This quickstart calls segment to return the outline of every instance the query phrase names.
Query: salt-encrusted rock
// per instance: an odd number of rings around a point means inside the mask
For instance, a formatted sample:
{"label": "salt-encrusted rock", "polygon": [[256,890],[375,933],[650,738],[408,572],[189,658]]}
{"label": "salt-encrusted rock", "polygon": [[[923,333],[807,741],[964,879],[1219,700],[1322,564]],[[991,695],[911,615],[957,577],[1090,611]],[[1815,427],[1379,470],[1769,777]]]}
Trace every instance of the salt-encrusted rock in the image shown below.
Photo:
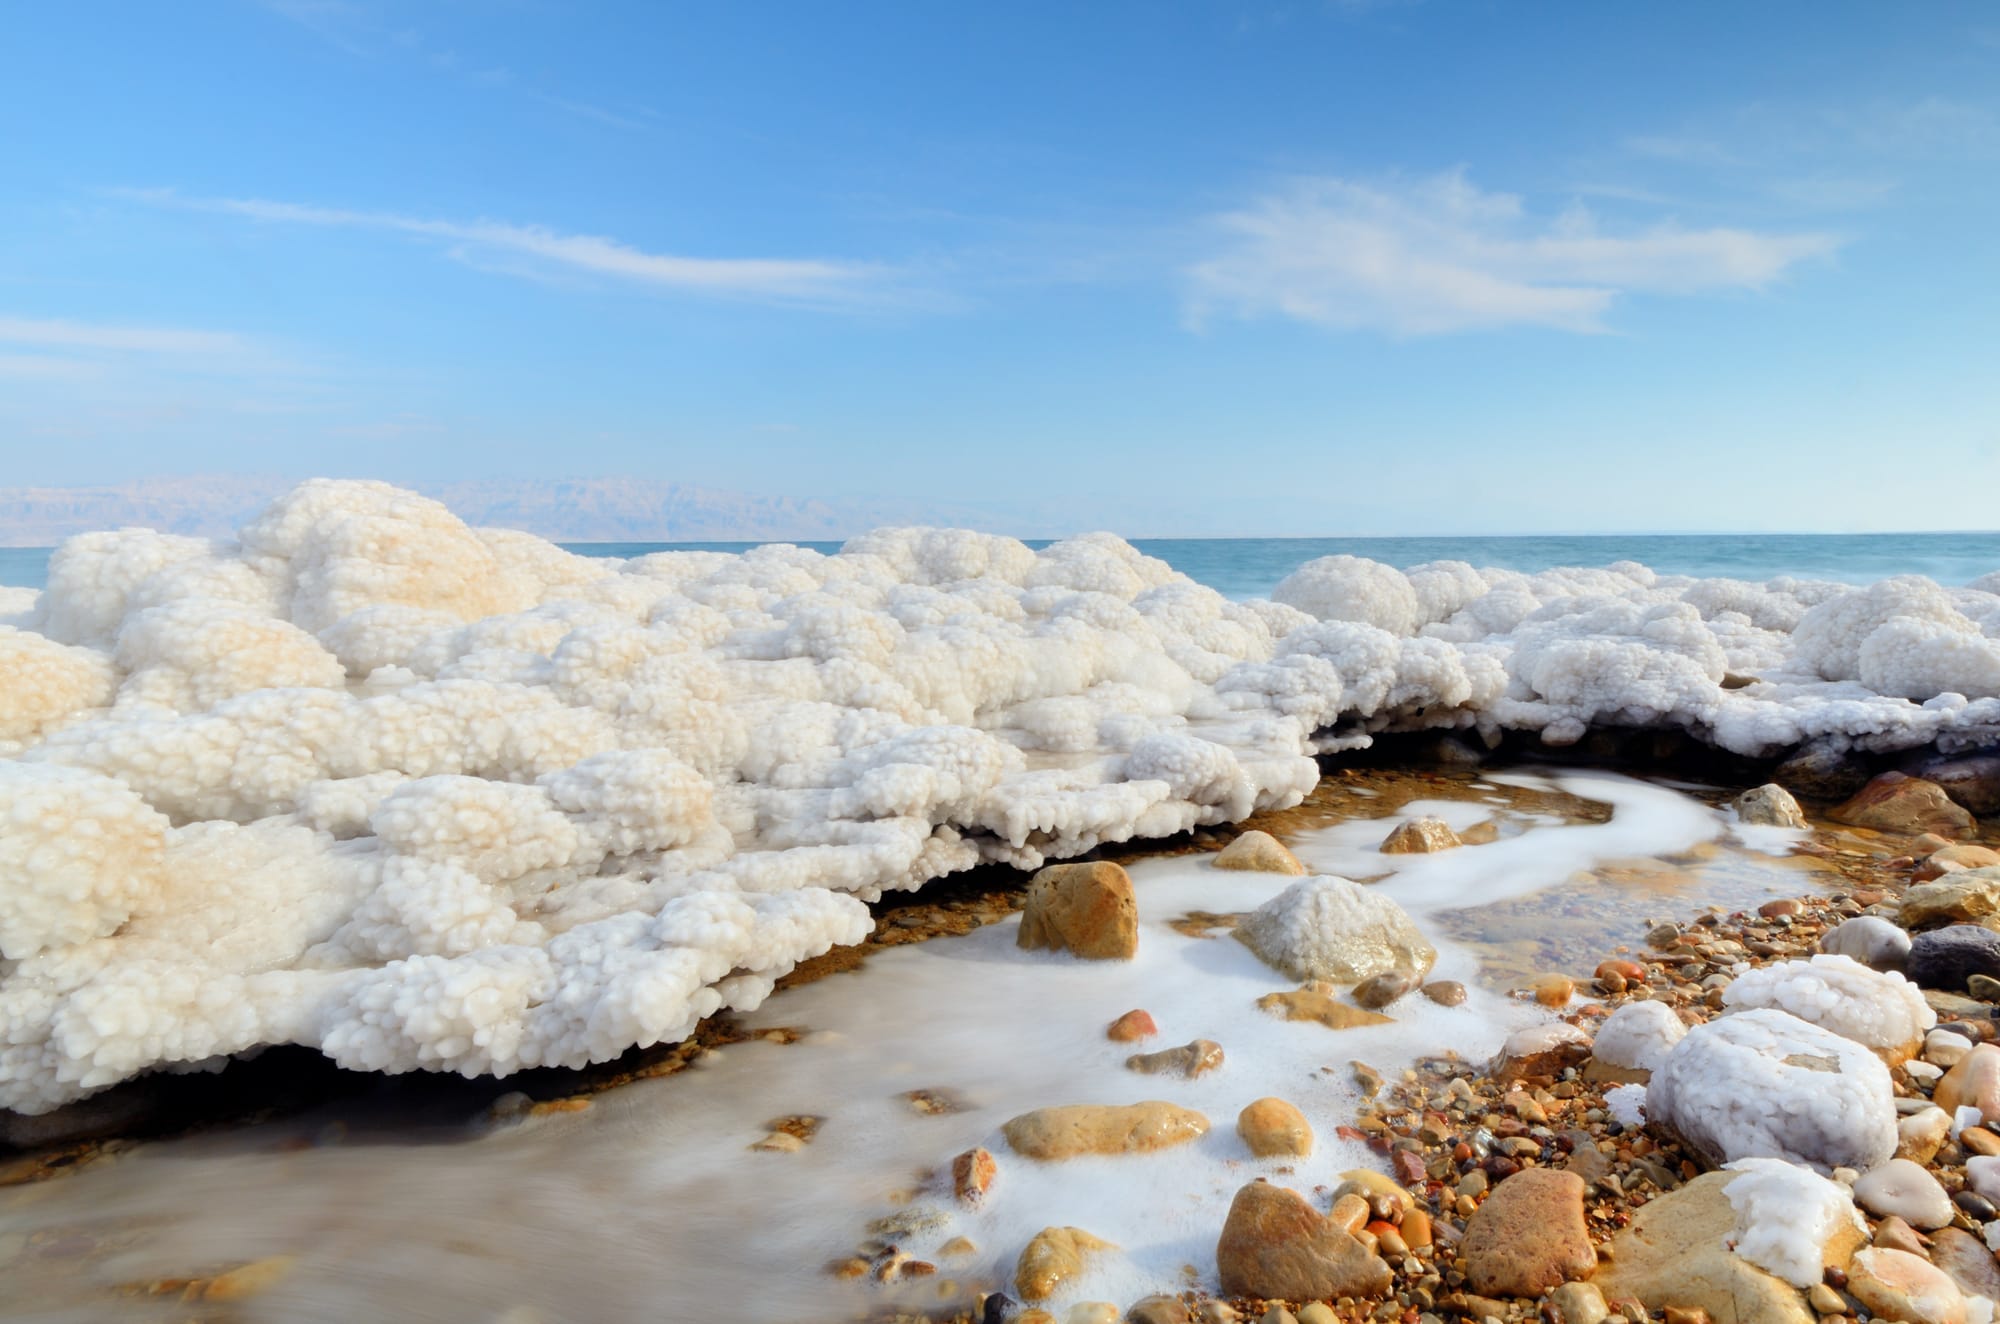
{"label": "salt-encrusted rock", "polygon": [[1913,942],[1905,930],[1877,916],[1859,916],[1845,921],[1826,932],[1819,943],[1821,952],[1847,956],[1873,969],[1903,971]]}
{"label": "salt-encrusted rock", "polygon": [[1303,877],[1307,872],[1305,867],[1288,848],[1269,833],[1253,829],[1242,833],[1227,845],[1213,860],[1214,867],[1226,870],[1262,872]]}
{"label": "salt-encrusted rock", "polygon": [[1025,1301],[1040,1301],[1052,1296],[1065,1282],[1082,1273],[1087,1256],[1117,1247],[1075,1227],[1047,1227],[1036,1235],[1023,1250],[1017,1262],[1014,1283],[1019,1296]]}
{"label": "salt-encrusted rock", "polygon": [[1900,1119],[1897,1126],[1898,1134],[1897,1157],[1919,1163],[1928,1163],[1934,1156],[1950,1134],[1951,1116],[1939,1107],[1929,1107]]}
{"label": "salt-encrusted rock", "polygon": [[2000,814],[2000,757],[1989,752],[1928,761],[1915,770],[1919,776],[1938,785],[1955,801],[1977,816],[1983,817]]}
{"label": "salt-encrusted rock", "polygon": [[1967,867],[1946,874],[1939,879],[1912,887],[1903,895],[1898,913],[1900,924],[1911,930],[1961,923],[1993,926],[2000,913],[2000,867]]}
{"label": "salt-encrusted rock", "polygon": [[1242,1110],[1237,1121],[1237,1132],[1253,1154],[1259,1157],[1302,1156],[1310,1154],[1315,1143],[1312,1128],[1302,1112],[1289,1102],[1272,1096],[1254,1101]]}
{"label": "salt-encrusted rock", "polygon": [[1135,1009],[1120,1016],[1106,1029],[1107,1038],[1117,1042],[1132,1042],[1159,1034],[1153,1017],[1144,1009]]}
{"label": "salt-encrusted rock", "polygon": [[1804,828],[1808,826],[1804,813],[1792,793],[1776,783],[1768,783],[1740,794],[1732,803],[1739,821],[1747,825],[1772,826],[1786,828]]}
{"label": "salt-encrusted rock", "polygon": [[1609,1308],[1601,1291],[1594,1283],[1576,1282],[1563,1285],[1550,1294],[1549,1301],[1560,1324],[1602,1324],[1609,1316]]}
{"label": "salt-encrusted rock", "polygon": [[1439,818],[1426,816],[1405,821],[1392,830],[1380,847],[1382,853],[1429,853],[1455,848],[1464,844],[1461,839],[1445,821]]}
{"label": "salt-encrusted rock", "polygon": [[1566,1281],[1585,1278],[1595,1269],[1598,1260],[1586,1227],[1583,1208],[1584,1181],[1571,1172],[1529,1167],[1501,1181],[1470,1218],[1463,1245],[1469,1283],[1481,1295],[1538,1297]]}
{"label": "salt-encrusted rock", "polygon": [[1933,1091],[1933,1099],[1937,1106],[1952,1114],[1962,1107],[1977,1108],[1987,1122],[2000,1120],[2000,1046],[1981,1044],[1972,1049],[1938,1081]]}
{"label": "salt-encrusted rock", "polygon": [[1296,882],[1244,918],[1233,932],[1267,963],[1295,979],[1350,984],[1390,970],[1407,969],[1426,975],[1436,962],[1436,952],[1401,907],[1381,892],[1366,890],[1343,878],[1319,875]]}
{"label": "salt-encrusted rock", "polygon": [[952,1168],[954,1194],[960,1202],[969,1205],[977,1205],[982,1202],[997,1173],[997,1162],[991,1152],[983,1147],[976,1147],[957,1156],[953,1161]]}
{"label": "salt-encrusted rock", "polygon": [[1597,1061],[1631,1075],[1632,1079],[1642,1084],[1664,1059],[1668,1052],[1685,1037],[1688,1028],[1670,1006],[1660,1001],[1640,1000],[1625,1003],[1614,1010],[1598,1027],[1592,1045],[1592,1056]]}
{"label": "salt-encrusted rock", "polygon": [[1321,1215],[1297,1192],[1259,1180],[1240,1189],[1232,1203],[1216,1249],[1221,1288],[1230,1296],[1296,1301],[1377,1297],[1392,1285],[1389,1265],[1328,1217]]}
{"label": "salt-encrusted rock", "polygon": [[1391,1022],[1393,1018],[1339,1001],[1333,994],[1332,986],[1322,981],[1315,981],[1298,990],[1271,993],[1258,999],[1259,1008],[1290,1021],[1312,1021],[1336,1030]]}
{"label": "salt-encrusted rock", "polygon": [[1560,1022],[1525,1027],[1515,1032],[1506,1040],[1498,1057],[1489,1067],[1489,1072],[1503,1085],[1517,1080],[1555,1078],[1567,1067],[1578,1065],[1591,1053],[1591,1037],[1575,1026]]}
{"label": "salt-encrusted rock", "polygon": [[1782,1160],[1757,1158],[1733,1162],[1727,1170],[1738,1175],[1723,1188],[1737,1219],[1729,1242],[1738,1256],[1797,1287],[1808,1288],[1822,1280],[1828,1260],[1828,1247],[1836,1242],[1851,1249],[1866,1235],[1866,1223],[1855,1213],[1848,1188]]}
{"label": "salt-encrusted rock", "polygon": [[1820,800],[1844,799],[1860,790],[1868,782],[1867,764],[1841,742],[1822,739],[1810,742],[1780,763],[1773,771],[1775,780],[1796,793]]}
{"label": "salt-encrusted rock", "polygon": [[[1610,1241],[1593,1281],[1608,1300],[1634,1298],[1653,1309],[1704,1309],[1716,1324],[1816,1324],[1817,1317],[1795,1286],[1729,1249],[1742,1221],[1726,1192],[1747,1174],[1727,1171],[1707,1173],[1651,1201],[1636,1213],[1630,1226]],[[1864,1239],[1848,1209],[1848,1221],[1828,1228],[1819,1251],[1824,1268],[1843,1269]],[[1816,1205],[1813,1225],[1800,1224],[1796,1240],[1787,1231],[1783,1263],[1790,1266],[1796,1247],[1811,1241],[1824,1210]]]}
{"label": "salt-encrusted rock", "polygon": [[2000,1301],[2000,1263],[1980,1239],[1956,1227],[1945,1227],[1933,1234],[1930,1258],[1935,1265],[1949,1276],[1966,1296],[1985,1296],[1988,1300]]}
{"label": "salt-encrusted rock", "polygon": [[1952,801],[1938,785],[1894,771],[1878,774],[1851,798],[1827,813],[1833,822],[1883,831],[1912,833],[1933,832],[1946,837],[1968,836],[1977,826],[1970,812]]}
{"label": "salt-encrusted rock", "polygon": [[1732,1014],[1693,1028],[1654,1071],[1644,1098],[1647,1120],[1678,1135],[1692,1149],[1717,1165],[1752,1157],[1776,1157],[1803,1164],[1825,1174],[1841,1166],[1864,1172],[1890,1159],[1897,1145],[1895,1099],[1888,1070],[1879,1057],[1860,1045],[1777,1009],[1759,1009]]}
{"label": "salt-encrusted rock", "polygon": [[1059,1160],[1086,1154],[1108,1155],[1149,1152],[1193,1141],[1208,1131],[1209,1121],[1203,1114],[1159,1100],[1126,1106],[1104,1105],[1074,1105],[1039,1109],[1016,1117],[1005,1124],[1002,1132],[1015,1152],[1037,1160]]}
{"label": "salt-encrusted rock", "polygon": [[1146,1074],[1173,1074],[1188,1078],[1194,1078],[1219,1068],[1224,1063],[1224,1054],[1220,1045],[1211,1040],[1197,1039],[1185,1045],[1148,1054],[1136,1054],[1127,1058],[1126,1068]]}
{"label": "salt-encrusted rock", "polygon": [[1049,948],[1067,950],[1087,959],[1129,959],[1136,954],[1138,937],[1136,900],[1127,871],[1113,862],[1055,865],[1039,871],[1029,885],[1016,942],[1023,949]]}
{"label": "salt-encrusted rock", "polygon": [[1996,1205],[2000,1205],[2000,1156],[1981,1155],[1968,1158],[1965,1165],[1968,1188]]}
{"label": "salt-encrusted rock", "polygon": [[1948,1275],[1916,1255],[1892,1249],[1871,1248],[1856,1252],[1848,1268],[1847,1291],[1878,1318],[1905,1324],[1966,1324],[1966,1304],[1962,1293]]}
{"label": "salt-encrusted rock", "polygon": [[1905,967],[1906,976],[1922,988],[1956,993],[1964,991],[1974,975],[2000,979],[2000,933],[1978,925],[1954,925],[1914,935]]}
{"label": "salt-encrusted rock", "polygon": [[1893,1216],[1901,1218],[1912,1227],[1928,1231],[1947,1225],[1951,1221],[1953,1207],[1949,1197],[1935,1177],[1917,1163],[1905,1158],[1895,1158],[1864,1174],[1853,1184],[1854,1199],[1872,1213],[1882,1217]]}
{"label": "salt-encrusted rock", "polygon": [[1733,1012],[1769,1007],[1781,1010],[1877,1051],[1893,1066],[1915,1054],[1923,1037],[1936,1023],[1936,1014],[1924,1001],[1920,989],[1901,974],[1874,971],[1846,956],[1822,954],[1805,961],[1789,961],[1751,970],[1737,977],[1723,992],[1724,1006]]}

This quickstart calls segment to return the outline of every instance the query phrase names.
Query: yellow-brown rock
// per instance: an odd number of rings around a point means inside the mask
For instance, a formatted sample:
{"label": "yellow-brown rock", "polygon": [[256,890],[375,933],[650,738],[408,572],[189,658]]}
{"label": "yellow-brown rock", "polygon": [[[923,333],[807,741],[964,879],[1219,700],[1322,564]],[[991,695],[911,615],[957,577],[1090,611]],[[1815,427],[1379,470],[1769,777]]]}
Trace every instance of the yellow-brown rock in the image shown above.
{"label": "yellow-brown rock", "polygon": [[1931,782],[1892,771],[1876,776],[1851,798],[1827,813],[1833,822],[1888,832],[1915,833],[1931,832],[1949,839],[1971,835],[1977,824],[1971,813],[1951,800],[1942,788]]}
{"label": "yellow-brown rock", "polygon": [[1069,951],[1085,959],[1131,959],[1137,951],[1137,908],[1130,878],[1121,866],[1103,862],[1048,866],[1035,875],[1028,890],[1017,937],[1018,947],[1031,950],[1046,948]]}
{"label": "yellow-brown rock", "polygon": [[1162,1101],[1149,1101],[1131,1105],[1070,1105],[1035,1110],[1008,1121],[1002,1129],[1011,1148],[1026,1157],[1044,1161],[1059,1160],[1086,1154],[1111,1155],[1150,1152],[1193,1141],[1208,1131],[1210,1122],[1203,1114]]}
{"label": "yellow-brown rock", "polygon": [[1872,1248],[1855,1253],[1848,1269],[1847,1290],[1878,1319],[1903,1324],[1965,1324],[1967,1313],[1963,1294],[1951,1277],[1916,1254],[1892,1249]]}
{"label": "yellow-brown rock", "polygon": [[1434,817],[1420,817],[1400,823],[1385,839],[1380,848],[1383,853],[1428,853],[1459,847],[1464,843],[1444,820]]}
{"label": "yellow-brown rock", "polygon": [[1087,1256],[1117,1247],[1075,1227],[1047,1227],[1033,1238],[1018,1259],[1015,1276],[1015,1286],[1019,1297],[1026,1301],[1042,1301],[1054,1294],[1064,1283],[1081,1273]]}
{"label": "yellow-brown rock", "polygon": [[1904,928],[1913,930],[1942,925],[1969,923],[1992,928],[2000,925],[2000,867],[1968,867],[1944,874],[1936,880],[1912,887],[1902,896],[1897,919]]}
{"label": "yellow-brown rock", "polygon": [[952,1166],[954,1192],[960,1202],[969,1205],[977,1205],[982,1202],[997,1173],[997,1163],[991,1152],[981,1146],[957,1155]]}
{"label": "yellow-brown rock", "polygon": [[1529,1167],[1499,1182],[1469,1221],[1463,1243],[1469,1284],[1477,1294],[1496,1297],[1540,1297],[1567,1281],[1586,1279],[1598,1263],[1585,1221],[1583,1205],[1585,1182],[1573,1172]]}
{"label": "yellow-brown rock", "polygon": [[1197,1039],[1185,1045],[1148,1054],[1136,1054],[1126,1058],[1126,1068],[1146,1074],[1172,1074],[1187,1078],[1194,1078],[1220,1068],[1224,1061],[1224,1053],[1220,1045],[1211,1040]]}
{"label": "yellow-brown rock", "polygon": [[1389,1264],[1314,1209],[1297,1192],[1259,1180],[1240,1189],[1232,1202],[1216,1251],[1221,1288],[1229,1296],[1295,1301],[1329,1300],[1344,1297],[1369,1298],[1384,1295],[1392,1285]]}
{"label": "yellow-brown rock", "polygon": [[1949,1114],[1955,1114],[1958,1107],[1977,1107],[1986,1121],[2000,1120],[2000,1046],[1982,1043],[1970,1050],[1937,1082],[1933,1092],[1933,1102]]}
{"label": "yellow-brown rock", "polygon": [[1259,999],[1257,1005],[1262,1009],[1291,1021],[1314,1021],[1335,1030],[1368,1025],[1391,1023],[1392,1018],[1338,1001],[1329,990],[1330,986],[1316,982],[1299,990],[1273,993]]}
{"label": "yellow-brown rock", "polygon": [[1291,1103],[1274,1097],[1266,1097],[1255,1101],[1242,1110],[1237,1121],[1237,1132],[1253,1154],[1259,1157],[1304,1156],[1312,1152],[1314,1141],[1313,1130],[1303,1113]]}
{"label": "yellow-brown rock", "polygon": [[1217,855],[1213,862],[1217,869],[1262,872],[1293,876],[1305,876],[1307,869],[1286,846],[1268,833],[1253,829],[1239,835]]}

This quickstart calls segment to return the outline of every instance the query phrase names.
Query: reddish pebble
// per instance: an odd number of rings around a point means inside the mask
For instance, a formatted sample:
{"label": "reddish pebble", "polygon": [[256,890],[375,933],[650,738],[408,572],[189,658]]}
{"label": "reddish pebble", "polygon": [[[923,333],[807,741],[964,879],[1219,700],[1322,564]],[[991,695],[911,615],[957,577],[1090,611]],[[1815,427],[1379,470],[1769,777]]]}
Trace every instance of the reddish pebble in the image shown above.
{"label": "reddish pebble", "polygon": [[997,1172],[997,1164],[991,1152],[981,1146],[961,1154],[953,1161],[953,1181],[955,1194],[961,1203],[975,1206],[982,1201]]}
{"label": "reddish pebble", "polygon": [[1159,1031],[1154,1020],[1148,1012],[1142,1009],[1134,1009],[1117,1018],[1107,1029],[1107,1037],[1113,1041],[1130,1042],[1157,1035]]}
{"label": "reddish pebble", "polygon": [[1425,1165],[1422,1158],[1418,1153],[1408,1150],[1397,1150],[1394,1155],[1393,1164],[1397,1178],[1406,1185],[1414,1185],[1422,1183],[1426,1177]]}
{"label": "reddish pebble", "polygon": [[1765,903],[1758,908],[1758,915],[1768,919],[1797,914],[1800,909],[1800,903],[1794,899],[1779,899]]}

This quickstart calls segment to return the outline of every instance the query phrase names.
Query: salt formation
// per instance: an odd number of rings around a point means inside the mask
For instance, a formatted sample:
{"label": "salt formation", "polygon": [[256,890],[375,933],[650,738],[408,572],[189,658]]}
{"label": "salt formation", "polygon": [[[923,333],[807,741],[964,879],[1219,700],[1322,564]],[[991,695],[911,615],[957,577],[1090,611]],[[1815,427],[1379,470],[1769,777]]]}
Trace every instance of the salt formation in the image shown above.
{"label": "salt formation", "polygon": [[1408,971],[1420,980],[1435,964],[1438,955],[1401,907],[1383,893],[1369,891],[1342,877],[1316,876],[1296,882],[1243,918],[1234,934],[1264,961],[1294,979],[1353,983],[1393,971]]}
{"label": "salt formation", "polygon": [[1870,1048],[1905,1059],[1916,1051],[1925,1034],[1936,1024],[1936,1014],[1925,1001],[1920,989],[1899,973],[1877,972],[1845,955],[1821,954],[1804,961],[1789,961],[1748,971],[1734,980],[1723,993],[1724,1004],[1731,1012],[1774,1007]]}
{"label": "salt formation", "polygon": [[1890,1074],[1880,1059],[1856,1043],[1777,1009],[1758,1009],[1731,1014],[1690,1029],[1652,1074],[1644,1100],[1647,1121],[1670,1128],[1698,1153],[1718,1165],[1748,1158],[1774,1158],[1805,1165],[1824,1175],[1841,1166],[1864,1172],[1892,1158],[1898,1140]]}
{"label": "salt formation", "polygon": [[1802,1290],[1820,1283],[1825,1273],[1825,1247],[1836,1235],[1849,1228],[1865,1237],[1868,1228],[1855,1209],[1848,1190],[1804,1168],[1772,1158],[1748,1158],[1727,1164],[1727,1171],[1739,1174],[1723,1188],[1737,1217],[1730,1241],[1737,1255]]}
{"label": "salt formation", "polygon": [[1527,575],[1442,562],[1405,572],[1351,557],[1305,565],[1267,602],[1232,603],[1104,533],[1033,550],[1012,539],[943,529],[881,529],[828,556],[795,547],[584,558],[522,533],[468,528],[437,503],[383,484],[317,480],[286,493],[227,543],[130,529],[78,536],[54,553],[42,595],[0,595],[0,860],[10,871],[0,915],[0,1107],[41,1111],[151,1068],[201,1066],[266,1043],[306,1043],[354,1067],[495,1072],[588,1061],[684,1034],[709,1011],[754,1005],[794,962],[865,932],[864,901],[990,860],[1032,869],[1109,842],[1175,833],[1297,803],[1317,779],[1312,755],[1366,746],[1381,732],[1429,728],[1572,742],[1593,724],[1676,727],[1741,754],[1773,754],[1808,740],[1875,751],[2000,740],[2000,578],[1958,591],[1902,579],[1864,590],[1782,578],[1763,585],[1659,576],[1634,564]]}
{"label": "salt formation", "polygon": [[1636,1000],[1622,1004],[1605,1019],[1597,1031],[1593,1043],[1593,1056],[1611,1066],[1630,1070],[1651,1072],[1657,1069],[1667,1054],[1686,1035],[1686,1026],[1666,1003],[1649,1000]]}

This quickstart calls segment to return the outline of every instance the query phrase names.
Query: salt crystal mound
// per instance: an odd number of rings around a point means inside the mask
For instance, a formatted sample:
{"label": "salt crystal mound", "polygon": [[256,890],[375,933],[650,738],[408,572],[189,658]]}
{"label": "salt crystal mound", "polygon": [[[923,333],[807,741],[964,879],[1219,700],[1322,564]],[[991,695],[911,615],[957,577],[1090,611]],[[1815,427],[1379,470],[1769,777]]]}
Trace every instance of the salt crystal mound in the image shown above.
{"label": "salt crystal mound", "polygon": [[1711,1163],[1722,1165],[1748,1158],[1773,1158],[1807,1166],[1826,1176],[1839,1166],[1865,1172],[1893,1157],[1898,1137],[1891,1079],[1884,1062],[1863,1046],[1777,1009],[1758,1009],[1731,1014],[1690,1029],[1652,1074],[1645,1093],[1645,1115],[1650,1123],[1668,1128]]}
{"label": "salt crystal mound", "polygon": [[1650,1072],[1657,1069],[1669,1051],[1685,1037],[1687,1026],[1665,1002],[1638,999],[1621,1005],[1605,1018],[1594,1036],[1592,1050],[1595,1057],[1613,1067]]}
{"label": "salt crystal mound", "polygon": [[1772,1158],[1749,1158],[1727,1164],[1725,1170],[1739,1174],[1723,1187],[1736,1216],[1730,1240],[1736,1255],[1799,1288],[1809,1288],[1821,1282],[1825,1272],[1825,1246],[1839,1232],[1851,1228],[1865,1238],[1868,1228],[1854,1207],[1850,1190],[1804,1168]]}
{"label": "salt crystal mound", "polygon": [[1332,876],[1313,876],[1294,883],[1241,919],[1233,933],[1262,960],[1293,979],[1353,983],[1401,969],[1421,978],[1436,964],[1437,953],[1404,910],[1385,894],[1363,888],[1349,880]]}
{"label": "salt crystal mound", "polygon": [[1776,1008],[1874,1050],[1911,1049],[1936,1023],[1936,1015],[1917,986],[1899,973],[1875,971],[1845,955],[1819,954],[1809,960],[1789,961],[1752,970],[1737,977],[1723,992],[1724,1006],[1732,1012],[1761,1008]]}

